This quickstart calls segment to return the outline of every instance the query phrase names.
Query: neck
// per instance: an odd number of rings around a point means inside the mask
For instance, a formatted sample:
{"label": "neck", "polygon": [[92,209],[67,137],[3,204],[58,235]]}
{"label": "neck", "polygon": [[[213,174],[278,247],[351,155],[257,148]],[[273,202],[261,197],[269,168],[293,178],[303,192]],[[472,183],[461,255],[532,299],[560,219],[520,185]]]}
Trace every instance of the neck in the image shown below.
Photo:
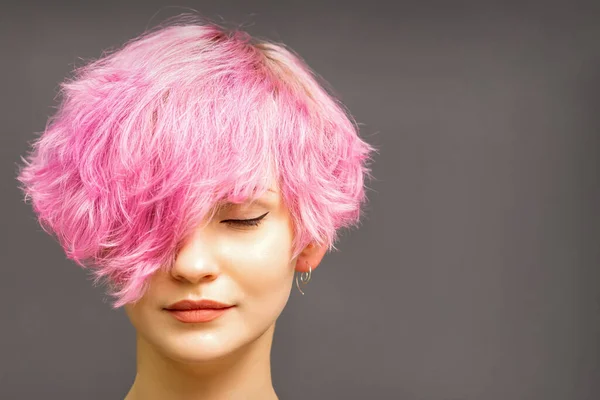
{"label": "neck", "polygon": [[138,334],[137,338],[137,371],[133,385],[124,400],[190,400],[194,399],[215,400],[238,398],[268,400],[279,400],[272,386],[270,364],[270,353],[275,325],[273,325],[256,340],[221,358],[201,363],[186,363],[166,357]]}

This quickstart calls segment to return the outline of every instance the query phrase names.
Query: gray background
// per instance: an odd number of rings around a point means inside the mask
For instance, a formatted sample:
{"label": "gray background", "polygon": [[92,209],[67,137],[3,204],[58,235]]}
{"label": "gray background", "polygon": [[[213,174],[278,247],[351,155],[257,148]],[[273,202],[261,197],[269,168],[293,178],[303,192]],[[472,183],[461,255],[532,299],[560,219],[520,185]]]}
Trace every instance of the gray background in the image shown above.
{"label": "gray background", "polygon": [[98,58],[105,48],[117,46],[151,26],[190,7],[207,16],[244,25],[249,32],[287,43],[333,86],[361,124],[362,137],[382,150],[375,160],[366,214],[360,229],[344,232],[336,253],[328,253],[302,296],[295,290],[278,324],[273,349],[273,382],[281,399],[555,400],[600,398],[599,191],[600,8],[592,2],[423,2],[323,2],[194,1],[26,2],[4,5],[0,13],[1,139],[2,231],[0,399],[123,399],[135,375],[135,333],[122,310],[112,312],[100,288],[93,288],[84,270],[67,260],[56,242],[39,228],[29,205],[23,203],[14,178],[20,156],[54,110],[58,84],[82,58]]}

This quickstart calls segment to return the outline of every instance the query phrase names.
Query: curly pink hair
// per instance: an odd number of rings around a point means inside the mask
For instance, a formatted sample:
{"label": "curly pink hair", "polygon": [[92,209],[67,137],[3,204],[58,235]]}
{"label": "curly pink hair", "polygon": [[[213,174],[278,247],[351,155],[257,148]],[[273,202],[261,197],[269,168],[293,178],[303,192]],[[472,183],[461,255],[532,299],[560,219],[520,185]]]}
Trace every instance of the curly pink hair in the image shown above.
{"label": "curly pink hair", "polygon": [[36,139],[17,177],[45,232],[55,235],[69,259],[94,271],[95,283],[106,277],[114,298],[113,309],[140,299],[146,287],[147,278],[164,265],[171,265],[181,243],[214,209],[215,204],[222,201],[238,203],[260,197],[275,179],[294,223],[293,258],[311,241],[333,248],[340,228],[359,224],[362,203],[366,202],[364,179],[371,174],[367,165],[375,148],[359,138],[356,124],[344,107],[317,82],[317,77],[299,56],[281,44],[256,39],[240,29],[228,30],[214,23],[182,20],[150,30],[97,60],[75,69],[74,77],[60,84],[62,101],[40,137]]}

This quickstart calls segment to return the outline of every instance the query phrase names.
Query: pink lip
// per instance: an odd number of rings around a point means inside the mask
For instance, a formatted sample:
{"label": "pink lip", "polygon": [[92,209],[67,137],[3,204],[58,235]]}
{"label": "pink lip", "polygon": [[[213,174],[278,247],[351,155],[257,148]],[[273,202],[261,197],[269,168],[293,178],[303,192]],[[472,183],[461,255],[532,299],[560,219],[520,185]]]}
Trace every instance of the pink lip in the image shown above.
{"label": "pink lip", "polygon": [[208,299],[194,300],[188,300],[186,299],[172,304],[164,309],[167,311],[178,320],[185,323],[193,323],[208,322],[213,320],[225,313],[229,309],[234,307],[234,305],[222,303],[217,301]]}
{"label": "pink lip", "polygon": [[229,308],[211,309],[202,309],[180,310],[166,310],[178,320],[185,323],[195,323],[208,322],[213,320],[217,318],[225,313],[233,307],[227,307]]}
{"label": "pink lip", "polygon": [[182,310],[205,309],[219,309],[231,307],[233,305],[223,303],[213,300],[205,299],[200,300],[185,300],[179,301],[165,308],[168,310]]}

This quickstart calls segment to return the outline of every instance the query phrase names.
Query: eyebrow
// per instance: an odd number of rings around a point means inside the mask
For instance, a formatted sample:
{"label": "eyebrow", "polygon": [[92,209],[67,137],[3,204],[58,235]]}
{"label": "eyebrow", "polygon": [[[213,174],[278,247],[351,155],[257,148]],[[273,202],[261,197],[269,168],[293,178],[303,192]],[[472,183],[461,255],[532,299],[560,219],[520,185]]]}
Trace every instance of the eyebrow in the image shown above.
{"label": "eyebrow", "polygon": [[[263,206],[269,208],[273,206],[273,200],[271,200],[271,195],[267,198],[263,197],[258,198],[253,201],[253,204],[258,204]],[[226,202],[221,204],[220,209],[223,211],[227,210],[231,208],[236,207],[242,206],[246,203],[237,204],[229,202]],[[272,189],[268,189],[267,192],[270,192],[274,194],[277,194],[278,192]]]}

